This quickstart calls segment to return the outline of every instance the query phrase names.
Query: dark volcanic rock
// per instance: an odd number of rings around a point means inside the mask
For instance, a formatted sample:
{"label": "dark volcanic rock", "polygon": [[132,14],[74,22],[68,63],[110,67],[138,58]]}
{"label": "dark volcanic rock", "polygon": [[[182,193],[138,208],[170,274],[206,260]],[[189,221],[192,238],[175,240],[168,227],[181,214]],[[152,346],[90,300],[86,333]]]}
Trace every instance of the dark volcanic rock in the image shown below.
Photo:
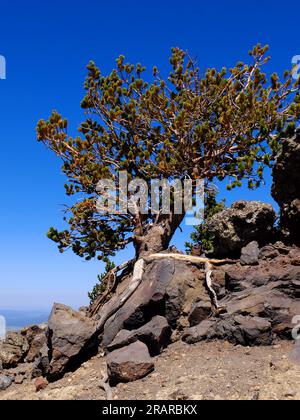
{"label": "dark volcanic rock", "polygon": [[48,329],[47,333],[48,341],[48,353],[50,361],[49,370],[47,377],[51,380],[55,380],[63,376],[65,372],[72,370],[79,365],[94,353],[97,351],[97,341],[94,336],[95,332],[95,325],[92,319],[88,318],[81,312],[75,311],[67,306],[59,304],[54,304],[48,323]]}
{"label": "dark volcanic rock", "polygon": [[25,361],[28,362],[32,362],[38,357],[43,346],[46,344],[47,340],[45,331],[38,334],[36,335],[30,344],[30,348],[26,357]]}
{"label": "dark volcanic rock", "polygon": [[270,345],[272,342],[272,336],[271,323],[265,319],[258,317],[251,317],[237,316],[233,319],[237,325],[237,329],[241,331],[241,334],[244,340],[235,342],[238,344],[253,346],[256,345]]}
{"label": "dark volcanic rock", "polygon": [[297,244],[300,244],[299,227],[300,229],[300,173],[299,169],[300,165],[300,132],[291,139],[286,139],[282,141],[282,149],[277,158],[273,170],[273,176],[272,195],[279,205],[281,214],[281,227],[289,240]]}
{"label": "dark volcanic rock", "polygon": [[[166,259],[160,260],[148,265],[141,286],[118,312],[105,325],[103,342],[108,350],[123,346],[138,339],[147,342],[139,334],[142,325],[146,325],[155,314],[163,315],[174,330],[172,336],[175,341],[184,335],[186,342],[195,342],[201,339],[224,338],[243,345],[268,344],[274,335],[284,338],[291,338],[292,318],[300,312],[300,267],[297,263],[300,252],[298,248],[290,248],[279,241],[274,244],[265,246],[259,251],[257,243],[250,244],[243,252],[244,262],[251,265],[243,265],[239,262],[214,268],[213,283],[218,295],[220,305],[225,306],[228,317],[211,318],[211,302],[205,289],[203,272],[187,263]],[[238,321],[240,315],[243,322]],[[191,329],[186,330],[189,324]]]}
{"label": "dark volcanic rock", "polygon": [[43,325],[35,325],[25,328],[21,330],[21,334],[27,339],[29,345],[29,349],[25,359],[25,362],[33,362],[39,355],[40,351],[44,345],[45,345],[47,340],[46,335],[47,325],[45,324],[41,324]]}
{"label": "dark volcanic rock", "polygon": [[119,348],[126,346],[138,340],[146,344],[149,350],[151,356],[159,354],[162,350],[165,347],[169,344],[171,335],[171,329],[167,321],[164,317],[160,316],[155,316],[151,321],[143,326],[136,330],[131,331],[125,330],[121,330],[117,335],[113,341],[108,347],[108,351],[112,351]]}
{"label": "dark volcanic rock", "polygon": [[107,357],[107,368],[110,384],[115,385],[121,382],[131,382],[140,379],[144,377],[154,370],[154,364],[149,354],[147,346],[143,342],[137,341],[128,346],[112,351]]}
{"label": "dark volcanic rock", "polygon": [[242,265],[258,265],[259,255],[260,252],[258,243],[255,241],[250,242],[246,247],[242,248],[241,254],[240,261]]}
{"label": "dark volcanic rock", "polygon": [[225,315],[222,319],[217,321],[214,327],[216,332],[215,337],[221,339],[225,339],[234,344],[239,344],[245,346],[266,345],[270,345],[273,340],[271,325],[271,323],[265,319],[258,317],[237,315],[231,316]]}
{"label": "dark volcanic rock", "polygon": [[297,295],[297,287],[292,280],[288,281],[284,280],[278,280],[270,282],[263,286],[250,288],[245,291],[234,293],[227,300],[221,303],[226,305],[227,311],[229,315],[234,315],[238,314],[264,318],[272,324],[272,332],[280,337],[291,338],[292,320],[294,316],[300,313],[300,300],[294,297]]}
{"label": "dark volcanic rock", "polygon": [[33,364],[31,375],[32,378],[37,378],[41,376],[45,376],[49,373],[50,369],[50,360],[49,349],[47,345],[48,344],[44,344],[39,353],[38,358],[36,358]]}
{"label": "dark volcanic rock", "polygon": [[189,344],[193,344],[198,342],[201,341],[211,339],[216,337],[216,333],[215,329],[216,325],[216,320],[204,320],[197,325],[192,327],[188,328],[183,335],[182,339]]}
{"label": "dark volcanic rock", "polygon": [[188,317],[189,322],[190,326],[194,326],[198,324],[208,318],[212,311],[211,305],[211,301],[198,301],[193,304],[193,305],[190,313]]}
{"label": "dark volcanic rock", "polygon": [[207,228],[214,238],[214,255],[219,256],[225,256],[238,255],[242,247],[246,246],[250,241],[256,241],[261,245],[266,244],[272,236],[274,225],[276,218],[275,212],[270,204],[253,201],[239,201],[234,203],[231,207],[220,212],[207,221]]}
{"label": "dark volcanic rock", "polygon": [[245,346],[264,345],[270,345],[272,342],[272,334],[271,323],[264,319],[259,317],[243,316],[240,315],[236,316],[228,316],[228,315],[220,319],[214,319],[203,321],[198,325],[187,329],[183,337],[184,342],[191,344],[205,340],[216,339],[226,340],[232,343]]}
{"label": "dark volcanic rock", "polygon": [[247,280],[248,271],[244,268],[239,266],[232,266],[226,270],[225,279],[225,287],[227,291],[232,292],[237,292],[242,291],[248,288],[249,287],[249,283]]}
{"label": "dark volcanic rock", "polygon": [[[134,330],[139,328],[148,322],[156,315],[160,315],[165,317],[172,328],[176,328],[178,321],[184,312],[189,312],[195,299],[207,299],[207,293],[204,286],[204,274],[196,268],[189,264],[171,259],[162,259],[147,265],[141,285],[139,287],[128,300],[105,324],[104,328],[102,344],[105,349],[114,339],[119,331],[123,329]],[[126,283],[123,283],[119,291],[121,292],[122,288],[126,288]]]}
{"label": "dark volcanic rock", "polygon": [[231,266],[225,266],[225,283],[227,294],[225,298],[219,301],[220,305],[226,307],[226,313],[217,318],[211,318],[185,331],[184,336],[185,341],[191,343],[204,340],[217,339],[225,339],[233,343],[245,345],[269,345],[275,336],[282,338],[291,339],[291,333],[293,326],[292,320],[294,316],[300,314],[300,266],[291,264],[298,256],[300,251],[297,247],[289,248],[279,242],[264,248],[258,265],[252,266],[243,266],[238,263]]}

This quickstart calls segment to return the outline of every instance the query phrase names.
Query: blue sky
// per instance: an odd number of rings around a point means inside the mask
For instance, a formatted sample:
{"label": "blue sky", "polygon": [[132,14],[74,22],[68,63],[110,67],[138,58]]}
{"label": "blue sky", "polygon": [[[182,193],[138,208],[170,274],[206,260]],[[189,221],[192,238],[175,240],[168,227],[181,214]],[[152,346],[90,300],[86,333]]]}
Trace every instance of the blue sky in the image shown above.
{"label": "blue sky", "polygon": [[[45,233],[51,225],[61,228],[62,204],[66,202],[63,185],[65,181],[60,173],[60,162],[35,139],[35,127],[38,120],[47,117],[54,107],[68,118],[72,127],[76,128],[83,117],[79,104],[82,98],[86,64],[93,58],[104,73],[110,71],[117,56],[122,53],[132,62],[140,62],[149,67],[156,65],[163,71],[167,66],[170,48],[176,46],[189,50],[190,54],[198,58],[200,68],[230,66],[240,59],[245,60],[249,49],[258,42],[270,44],[272,60],[266,70],[282,72],[290,66],[292,57],[300,53],[299,30],[300,3],[294,0],[284,3],[277,1],[255,1],[247,2],[235,1],[181,0],[147,1],[124,0],[104,1],[97,0],[73,1],[13,1],[2,0],[0,12],[0,55],[5,56],[7,64],[7,79],[0,82],[1,195],[0,218],[1,237],[0,246],[0,307],[48,309],[56,300],[76,307],[87,303],[86,293],[95,282],[96,276],[103,268],[98,262],[85,262],[70,253],[61,256],[53,243],[46,238]],[[269,178],[266,187],[251,193],[244,189],[236,190],[227,197],[227,203],[243,198],[272,202],[269,193]],[[176,244],[183,244],[187,235],[178,233],[175,239]],[[128,257],[128,252],[123,252],[118,261]]]}

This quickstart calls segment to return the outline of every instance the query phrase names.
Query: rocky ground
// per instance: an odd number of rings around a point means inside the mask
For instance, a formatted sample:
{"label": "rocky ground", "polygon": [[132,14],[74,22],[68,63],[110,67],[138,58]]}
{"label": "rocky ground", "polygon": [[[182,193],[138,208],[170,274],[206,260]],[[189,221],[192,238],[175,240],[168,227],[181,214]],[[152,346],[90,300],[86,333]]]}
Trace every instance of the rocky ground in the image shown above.
{"label": "rocky ground", "polygon": [[[250,348],[239,346],[234,346],[227,342],[216,341],[199,343],[191,346],[180,341],[171,345],[159,356],[155,358],[155,371],[143,379],[127,384],[119,384],[112,389],[114,400],[157,400],[161,399],[174,400],[192,399],[197,400],[216,400],[220,399],[249,400],[264,400],[268,399],[277,400],[300,400],[300,364],[291,362],[289,357],[294,343],[281,341],[268,347],[263,346]],[[57,399],[84,400],[102,400],[106,398],[104,391],[98,386],[106,370],[105,358],[96,356],[82,365],[76,372],[66,374],[64,378],[47,386],[44,390],[37,392],[34,380],[29,380],[21,384],[14,384],[5,391],[0,391],[0,400],[22,399],[41,400]]]}
{"label": "rocky ground", "polygon": [[[107,373],[110,385],[114,386],[114,399],[205,399],[300,398],[299,373],[300,364],[294,365],[289,357],[292,351],[291,339],[299,332],[295,331],[300,315],[300,248],[278,242],[261,247],[253,240],[241,250],[241,258],[233,263],[215,267],[213,274],[213,282],[222,312],[213,312],[208,292],[204,286],[204,273],[200,268],[188,263],[168,258],[149,264],[146,268],[141,285],[117,312],[106,323],[100,335],[97,329],[97,318],[90,318],[84,310],[76,311],[64,305],[55,304],[46,325],[32,326],[21,331],[8,333],[0,346],[0,399],[100,399],[106,397],[100,387],[101,378]],[[124,279],[117,293],[121,293],[127,284]],[[300,339],[296,356],[300,362]]]}

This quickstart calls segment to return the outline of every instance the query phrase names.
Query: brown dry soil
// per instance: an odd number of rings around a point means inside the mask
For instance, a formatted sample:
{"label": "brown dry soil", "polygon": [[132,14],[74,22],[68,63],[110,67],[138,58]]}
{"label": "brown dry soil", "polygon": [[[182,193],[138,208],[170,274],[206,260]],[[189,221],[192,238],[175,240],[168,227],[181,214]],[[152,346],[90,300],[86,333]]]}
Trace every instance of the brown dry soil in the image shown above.
{"label": "brown dry soil", "polygon": [[[182,342],[177,342],[168,347],[155,361],[155,371],[142,380],[127,384],[120,384],[113,389],[113,399],[118,400],[157,400],[161,399],[174,400],[218,400],[223,399],[244,400],[271,399],[300,400],[300,364],[295,364],[290,361],[289,356],[294,343],[280,342],[270,347],[263,347],[247,348],[239,346],[234,346],[226,342],[214,342],[189,345]],[[105,358],[98,356],[85,363],[75,372],[67,374],[63,379],[49,385],[46,389],[35,393],[34,381],[27,381],[20,385],[13,384],[9,389],[0,392],[0,400],[13,399],[57,400],[62,399],[80,400],[105,399],[105,393],[99,387],[99,383],[106,370]]]}

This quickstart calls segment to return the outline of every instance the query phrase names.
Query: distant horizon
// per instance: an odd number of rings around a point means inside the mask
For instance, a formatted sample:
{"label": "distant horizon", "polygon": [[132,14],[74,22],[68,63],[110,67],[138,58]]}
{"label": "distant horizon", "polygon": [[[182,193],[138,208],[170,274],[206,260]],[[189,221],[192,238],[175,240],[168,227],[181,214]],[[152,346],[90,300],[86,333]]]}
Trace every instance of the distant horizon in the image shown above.
{"label": "distant horizon", "polygon": [[51,308],[47,307],[49,308],[43,307],[45,308],[39,308],[31,307],[33,308],[27,307],[9,307],[1,306],[0,309],[0,315],[2,311],[9,312],[7,311],[16,312],[21,312],[40,313],[46,313],[47,311],[51,311]]}
{"label": "distant horizon", "polygon": [[47,322],[51,311],[45,310],[34,310],[26,309],[28,310],[14,309],[8,309],[0,308],[0,314],[5,318],[6,326],[6,330],[9,331],[18,330],[28,326],[33,325],[39,324]]}
{"label": "distant horizon", "polygon": [[81,306],[85,306],[87,305],[82,305],[77,307],[77,305],[68,305],[67,303],[61,302],[53,302],[53,305],[42,307],[28,306],[18,307],[20,306],[0,306],[0,316],[2,311],[22,312],[41,313],[51,312],[53,306],[56,303],[64,304],[64,305],[72,307],[72,309],[78,310]]}

